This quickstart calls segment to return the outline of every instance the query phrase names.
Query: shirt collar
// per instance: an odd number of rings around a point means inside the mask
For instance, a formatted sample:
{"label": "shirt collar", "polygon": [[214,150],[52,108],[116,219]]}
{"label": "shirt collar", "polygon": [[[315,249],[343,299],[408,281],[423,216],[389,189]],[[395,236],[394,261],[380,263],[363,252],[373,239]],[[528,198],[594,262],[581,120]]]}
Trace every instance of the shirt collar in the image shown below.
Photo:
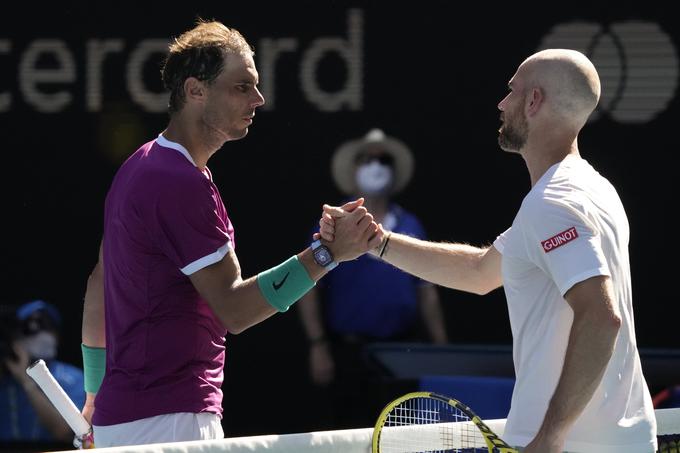
{"label": "shirt collar", "polygon": [[175,149],[187,158],[193,165],[197,167],[193,159],[186,148],[180,144],[169,140],[164,137],[161,132],[156,140],[157,143],[161,146],[167,148]]}

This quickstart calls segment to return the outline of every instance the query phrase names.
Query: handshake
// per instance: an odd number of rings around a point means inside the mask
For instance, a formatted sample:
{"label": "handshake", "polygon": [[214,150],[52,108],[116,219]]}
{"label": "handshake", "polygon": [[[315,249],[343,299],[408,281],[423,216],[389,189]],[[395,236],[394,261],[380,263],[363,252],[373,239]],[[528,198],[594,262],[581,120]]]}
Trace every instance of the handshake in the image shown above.
{"label": "handshake", "polygon": [[335,261],[341,262],[355,259],[367,252],[371,252],[378,256],[383,250],[390,233],[384,230],[381,224],[375,222],[373,217],[363,205],[364,199],[358,198],[339,207],[324,205],[321,217],[319,221],[320,231],[314,234],[314,239],[322,241],[332,252]]}

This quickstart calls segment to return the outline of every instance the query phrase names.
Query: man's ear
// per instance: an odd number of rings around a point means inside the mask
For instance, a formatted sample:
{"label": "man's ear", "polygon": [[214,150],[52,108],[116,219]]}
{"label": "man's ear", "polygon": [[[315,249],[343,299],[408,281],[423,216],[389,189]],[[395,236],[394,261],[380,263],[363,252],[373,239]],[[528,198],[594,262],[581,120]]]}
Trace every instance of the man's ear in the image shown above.
{"label": "man's ear", "polygon": [[205,99],[206,91],[204,83],[200,81],[194,77],[188,77],[185,81],[183,86],[186,99],[188,100],[192,99],[201,102]]}
{"label": "man's ear", "polygon": [[544,101],[544,94],[541,88],[535,87],[530,90],[529,96],[526,97],[526,103],[525,108],[527,116],[532,116],[536,114],[540,109]]}

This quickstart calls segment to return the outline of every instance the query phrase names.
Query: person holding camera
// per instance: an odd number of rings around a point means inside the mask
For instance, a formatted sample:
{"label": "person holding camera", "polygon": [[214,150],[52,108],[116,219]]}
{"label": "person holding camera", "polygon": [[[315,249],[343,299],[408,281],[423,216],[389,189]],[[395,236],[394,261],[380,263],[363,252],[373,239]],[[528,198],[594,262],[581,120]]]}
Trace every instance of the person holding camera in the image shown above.
{"label": "person holding camera", "polygon": [[40,359],[45,361],[52,374],[75,404],[83,406],[85,398],[82,369],[56,359],[59,339],[59,331],[61,324],[61,316],[56,307],[42,300],[34,300],[20,306],[12,315],[3,327],[3,338],[2,357],[0,361],[0,441],[24,442],[29,441],[43,442],[48,441],[70,442],[74,437],[69,426],[35,382],[26,373],[26,368],[34,361]]}

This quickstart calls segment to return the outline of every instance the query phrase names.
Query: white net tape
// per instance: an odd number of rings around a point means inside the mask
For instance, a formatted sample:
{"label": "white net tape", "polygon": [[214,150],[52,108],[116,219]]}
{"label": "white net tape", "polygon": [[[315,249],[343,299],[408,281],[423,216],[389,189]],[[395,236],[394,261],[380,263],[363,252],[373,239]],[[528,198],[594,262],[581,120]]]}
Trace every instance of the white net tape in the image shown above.
{"label": "white net tape", "polygon": [[[459,422],[455,423],[440,423],[424,425],[392,426],[383,428],[381,436],[381,452],[388,453],[405,453],[429,451],[451,451],[452,449],[485,448],[486,444],[478,428],[471,422]],[[486,424],[497,434],[502,437],[503,420],[492,420]]]}
{"label": "white net tape", "polygon": [[[278,435],[270,435],[221,439],[223,440],[182,442],[111,448],[97,448],[97,453],[220,453],[224,452],[235,453],[260,452],[293,453],[371,453],[372,428],[357,429]],[[656,414],[659,436],[680,433],[680,409],[657,409]],[[486,422],[492,430],[502,437],[505,420],[487,420]],[[391,430],[402,430],[406,433],[411,432],[412,427],[390,427]]]}

